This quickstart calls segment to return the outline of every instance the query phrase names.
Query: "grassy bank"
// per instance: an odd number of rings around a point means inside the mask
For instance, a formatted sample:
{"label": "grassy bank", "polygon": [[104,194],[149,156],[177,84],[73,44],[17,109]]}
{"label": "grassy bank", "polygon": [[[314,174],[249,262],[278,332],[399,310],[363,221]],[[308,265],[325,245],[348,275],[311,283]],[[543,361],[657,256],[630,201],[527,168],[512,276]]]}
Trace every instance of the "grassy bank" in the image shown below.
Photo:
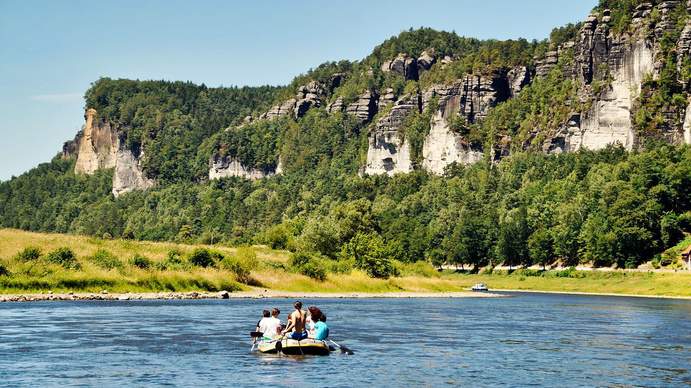
{"label": "grassy bank", "polygon": [[[0,293],[52,292],[98,292],[105,289],[111,292],[130,292],[248,290],[255,288],[302,292],[369,292],[374,293],[403,291],[416,292],[449,292],[466,290],[475,283],[484,282],[494,289],[503,289],[678,296],[691,296],[691,273],[588,272],[570,271],[553,272],[521,271],[486,274],[465,274],[452,271],[437,272],[427,264],[399,265],[402,276],[388,279],[372,279],[361,271],[353,270],[342,273],[329,272],[323,282],[292,271],[288,263],[290,253],[261,247],[241,248],[99,239],[81,236],[36,233],[0,228],[0,265],[8,272],[0,277]],[[217,255],[215,265],[204,267],[188,264],[189,258],[199,248],[209,249]],[[49,253],[61,247],[69,248],[75,255],[73,266],[68,268],[48,259]],[[250,272],[244,274],[231,264],[249,256],[253,262]],[[32,245],[40,250],[40,257],[28,259],[18,254]],[[170,266],[170,252],[177,252],[185,263],[175,266]],[[150,261],[145,268],[141,268],[133,261],[136,256]],[[111,261],[104,261],[97,252],[110,254]]]}

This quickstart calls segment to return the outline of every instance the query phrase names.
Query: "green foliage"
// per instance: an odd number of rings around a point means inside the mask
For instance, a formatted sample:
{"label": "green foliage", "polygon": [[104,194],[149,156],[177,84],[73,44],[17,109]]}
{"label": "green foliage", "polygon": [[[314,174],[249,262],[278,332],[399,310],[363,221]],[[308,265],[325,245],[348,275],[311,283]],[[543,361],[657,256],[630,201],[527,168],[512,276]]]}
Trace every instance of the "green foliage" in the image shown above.
{"label": "green foliage", "polygon": [[9,271],[4,263],[0,261],[0,276],[8,276],[10,275],[10,271]]}
{"label": "green foliage", "polygon": [[323,259],[314,254],[306,252],[297,252],[292,254],[289,260],[289,265],[297,272],[316,280],[323,281],[326,279],[326,268],[323,263]]}
{"label": "green foliage", "polygon": [[356,267],[364,271],[370,276],[376,278],[388,278],[397,274],[396,267],[393,265],[390,253],[390,247],[386,245],[381,237],[377,234],[373,234],[357,233],[347,244],[343,245],[340,256],[346,259],[353,259]]}
{"label": "green foliage", "polygon": [[15,259],[22,262],[34,261],[40,258],[42,254],[42,252],[40,248],[34,246],[30,246],[25,248],[19,252],[15,255]]}
{"label": "green foliage", "polygon": [[157,263],[156,264],[156,269],[163,271],[165,270],[176,271],[184,271],[190,269],[190,262],[183,259],[183,255],[182,252],[176,249],[173,249],[168,252],[166,259]]}
{"label": "green foliage", "polygon": [[99,267],[107,270],[118,269],[122,269],[124,266],[122,262],[110,252],[104,249],[100,249],[87,259]]}
{"label": "green foliage", "polygon": [[77,270],[81,267],[75,256],[74,252],[70,249],[66,247],[63,247],[55,249],[47,254],[46,259],[48,262],[60,265],[67,269],[73,269]]}
{"label": "green foliage", "polygon": [[255,252],[251,248],[243,247],[242,248],[238,248],[234,255],[229,256],[222,258],[219,264],[221,268],[228,270],[234,273],[240,282],[247,283],[251,280],[251,272],[258,267],[258,260]]}
{"label": "green foliage", "polygon": [[152,261],[148,258],[145,256],[139,254],[135,254],[130,260],[131,265],[140,269],[146,270],[150,269],[153,265]]}
{"label": "green foliage", "polygon": [[214,266],[214,260],[209,250],[204,248],[196,248],[190,255],[188,261],[194,266],[201,267],[205,268]]}

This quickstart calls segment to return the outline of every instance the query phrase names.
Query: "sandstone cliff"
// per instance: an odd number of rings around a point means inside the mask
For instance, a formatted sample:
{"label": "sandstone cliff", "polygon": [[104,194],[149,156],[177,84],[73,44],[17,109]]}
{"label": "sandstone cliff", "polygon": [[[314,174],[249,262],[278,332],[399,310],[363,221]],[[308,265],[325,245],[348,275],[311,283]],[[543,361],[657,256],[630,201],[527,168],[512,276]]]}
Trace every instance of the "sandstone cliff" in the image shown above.
{"label": "sandstone cliff", "polygon": [[141,163],[142,151],[137,158],[132,151],[123,146],[118,128],[106,120],[99,119],[96,109],[88,109],[85,114],[85,124],[83,129],[72,142],[67,142],[63,147],[63,157],[69,157],[76,156],[75,173],[92,174],[101,169],[114,168],[112,193],[115,197],[134,190],[143,190],[152,187],[155,182],[151,179],[147,178],[142,169]]}

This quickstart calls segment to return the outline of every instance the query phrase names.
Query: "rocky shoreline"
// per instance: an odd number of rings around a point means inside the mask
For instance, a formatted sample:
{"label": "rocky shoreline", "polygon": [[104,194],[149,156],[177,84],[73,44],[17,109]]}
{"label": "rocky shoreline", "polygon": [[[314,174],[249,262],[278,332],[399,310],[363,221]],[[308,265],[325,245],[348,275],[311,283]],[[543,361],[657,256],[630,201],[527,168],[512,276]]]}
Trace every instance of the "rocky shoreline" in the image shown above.
{"label": "rocky shoreline", "polygon": [[147,293],[110,293],[104,290],[99,293],[58,293],[18,294],[8,294],[0,295],[0,302],[62,301],[123,301],[146,300],[188,300],[211,299],[229,299],[298,298],[308,299],[313,298],[472,298],[502,297],[503,295],[489,293],[455,292],[424,293],[418,292],[365,293],[358,292],[350,293],[306,292],[288,292],[268,290],[261,290],[234,292],[225,291],[215,292],[169,292]]}

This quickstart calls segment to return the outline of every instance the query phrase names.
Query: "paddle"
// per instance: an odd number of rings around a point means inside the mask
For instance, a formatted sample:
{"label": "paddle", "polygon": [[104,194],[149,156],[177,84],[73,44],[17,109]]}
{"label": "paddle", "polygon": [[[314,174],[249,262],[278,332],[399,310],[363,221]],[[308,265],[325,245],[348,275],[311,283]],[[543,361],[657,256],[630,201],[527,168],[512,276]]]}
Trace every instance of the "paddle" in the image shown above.
{"label": "paddle", "polygon": [[329,340],[330,342],[341,350],[341,352],[347,355],[353,355],[354,353],[352,350],[344,346],[340,345],[334,341],[333,340]]}

